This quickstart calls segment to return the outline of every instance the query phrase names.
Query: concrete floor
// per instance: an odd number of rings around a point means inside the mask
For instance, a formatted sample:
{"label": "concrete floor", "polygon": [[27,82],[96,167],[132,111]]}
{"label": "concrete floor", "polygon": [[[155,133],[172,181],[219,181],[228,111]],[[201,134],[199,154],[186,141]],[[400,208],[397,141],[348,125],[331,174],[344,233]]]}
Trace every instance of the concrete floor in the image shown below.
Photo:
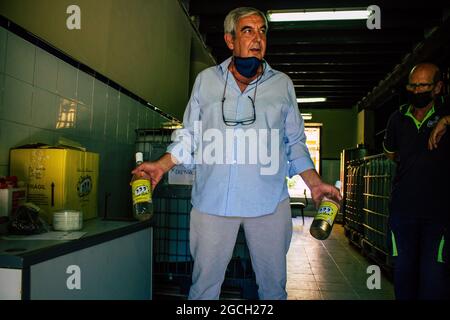
{"label": "concrete floor", "polygon": [[375,263],[362,256],[358,250],[349,244],[344,232],[342,225],[336,224],[329,238],[323,241],[317,240],[310,235],[309,228],[314,218],[305,217],[305,225],[303,225],[301,217],[295,217],[293,221],[293,235],[287,261],[288,271],[287,288],[289,300],[390,300],[394,299],[393,285],[382,273],[380,279],[380,289],[368,289],[366,280],[373,275],[373,271],[368,273],[367,268]]}

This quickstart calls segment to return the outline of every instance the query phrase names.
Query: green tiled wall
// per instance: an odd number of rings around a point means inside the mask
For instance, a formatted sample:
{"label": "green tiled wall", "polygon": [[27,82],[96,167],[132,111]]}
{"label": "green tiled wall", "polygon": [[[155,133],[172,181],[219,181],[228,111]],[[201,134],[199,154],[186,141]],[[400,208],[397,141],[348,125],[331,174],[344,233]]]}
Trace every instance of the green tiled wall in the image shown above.
{"label": "green tiled wall", "polygon": [[100,171],[98,200],[99,216],[104,214],[105,194],[110,194],[107,205],[109,216],[122,216],[128,214],[131,207],[130,202],[129,180],[134,161],[135,128],[159,127],[161,123],[167,120],[135,100],[39,48],[5,29],[0,27],[0,175],[9,175],[9,149],[27,143],[40,142],[54,145],[61,136],[79,142],[89,150],[100,154]]}

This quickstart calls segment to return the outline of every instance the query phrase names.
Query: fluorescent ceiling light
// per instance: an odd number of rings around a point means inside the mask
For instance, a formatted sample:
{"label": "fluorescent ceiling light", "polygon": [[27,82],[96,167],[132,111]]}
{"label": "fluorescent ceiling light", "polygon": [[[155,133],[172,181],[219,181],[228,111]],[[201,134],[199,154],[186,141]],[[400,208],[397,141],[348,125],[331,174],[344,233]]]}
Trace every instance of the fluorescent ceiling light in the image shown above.
{"label": "fluorescent ceiling light", "polygon": [[314,10],[269,10],[267,13],[267,17],[269,21],[274,22],[297,21],[313,21],[336,20],[364,20],[368,18],[372,12],[366,9],[338,10],[332,10],[328,9],[320,11],[316,9]]}
{"label": "fluorescent ceiling light", "polygon": [[309,98],[297,98],[297,102],[300,103],[308,103],[321,102],[325,102],[326,100],[326,98],[322,97],[313,97]]}
{"label": "fluorescent ceiling light", "polygon": [[303,119],[306,120],[311,120],[312,118],[312,113],[301,113]]}

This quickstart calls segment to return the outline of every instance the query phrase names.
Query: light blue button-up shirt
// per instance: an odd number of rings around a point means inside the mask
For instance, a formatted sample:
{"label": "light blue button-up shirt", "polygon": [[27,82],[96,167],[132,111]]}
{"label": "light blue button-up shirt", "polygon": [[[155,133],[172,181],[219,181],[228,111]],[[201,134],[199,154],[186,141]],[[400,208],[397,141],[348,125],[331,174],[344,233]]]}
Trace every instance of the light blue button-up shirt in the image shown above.
{"label": "light blue button-up shirt", "polygon": [[[236,81],[228,69],[231,58],[227,58],[222,64],[206,69],[197,76],[183,119],[183,128],[174,131],[173,142],[166,150],[174,156],[178,163],[195,167],[196,175],[192,190],[191,204],[199,211],[210,214],[224,216],[255,217],[273,213],[279,202],[289,197],[286,179],[314,167],[305,142],[304,123],[297,106],[295,91],[291,79],[283,73],[272,69],[266,62],[263,75],[248,85],[244,92],[240,90]],[[226,126],[223,120],[223,113],[227,120],[240,120],[247,119],[253,115],[251,102],[248,97],[254,98],[256,88],[256,95],[254,103],[256,119],[254,123],[246,125]],[[222,113],[222,100],[226,83],[225,99]]]}

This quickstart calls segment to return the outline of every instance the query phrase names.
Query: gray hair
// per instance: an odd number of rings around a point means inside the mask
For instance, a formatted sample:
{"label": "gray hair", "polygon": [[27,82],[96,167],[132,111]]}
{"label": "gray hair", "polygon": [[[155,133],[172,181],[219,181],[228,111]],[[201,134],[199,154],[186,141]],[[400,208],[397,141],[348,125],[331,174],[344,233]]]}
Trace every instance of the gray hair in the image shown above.
{"label": "gray hair", "polygon": [[233,35],[233,37],[236,33],[236,26],[241,18],[252,15],[257,15],[264,19],[265,26],[267,31],[268,27],[268,22],[266,17],[264,13],[257,9],[249,7],[241,7],[233,10],[229,12],[224,21],[224,33],[229,33]]}

